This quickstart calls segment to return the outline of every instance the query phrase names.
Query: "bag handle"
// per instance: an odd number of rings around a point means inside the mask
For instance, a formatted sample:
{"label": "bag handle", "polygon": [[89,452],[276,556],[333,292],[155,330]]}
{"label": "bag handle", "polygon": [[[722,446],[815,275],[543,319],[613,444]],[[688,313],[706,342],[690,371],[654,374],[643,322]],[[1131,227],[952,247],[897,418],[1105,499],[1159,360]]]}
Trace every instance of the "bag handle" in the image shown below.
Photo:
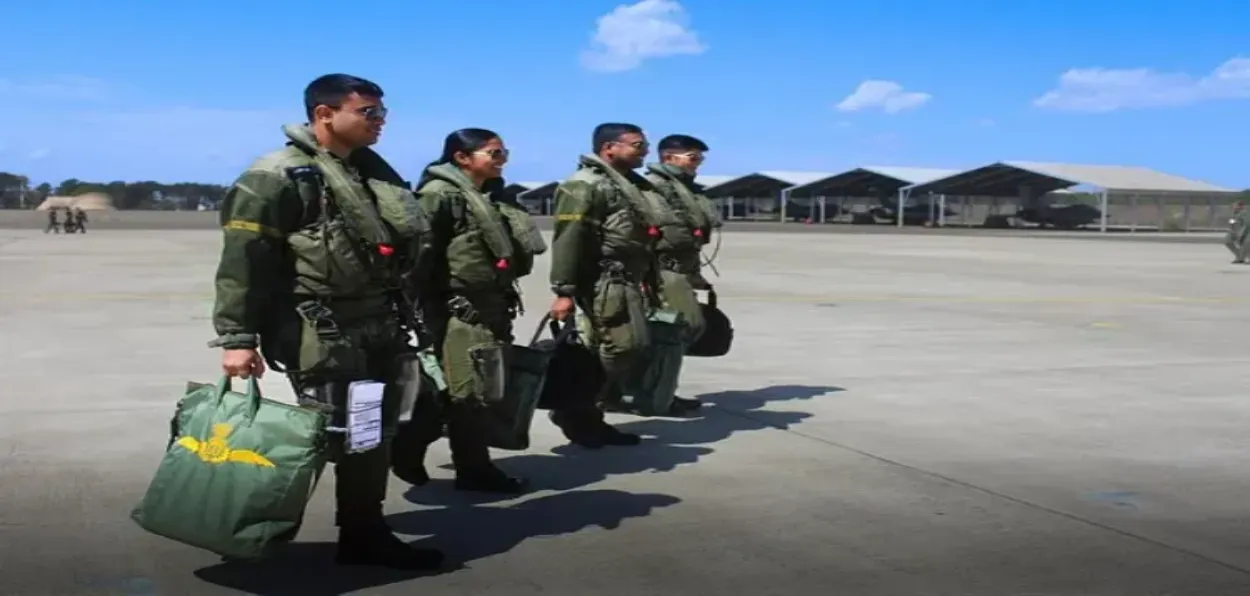
{"label": "bag handle", "polygon": [[539,323],[529,343],[531,347],[537,344],[545,326],[549,329],[553,337],[557,343],[563,342],[577,333],[576,326],[572,317],[565,321],[563,326],[548,313],[542,319]]}
{"label": "bag handle", "polygon": [[[249,406],[247,414],[247,418],[249,423],[253,421],[259,408],[262,397],[258,380],[254,374],[247,377],[247,387],[245,395],[248,401]],[[226,392],[232,391],[232,377],[227,375],[222,375],[216,387],[216,404],[219,406]]]}

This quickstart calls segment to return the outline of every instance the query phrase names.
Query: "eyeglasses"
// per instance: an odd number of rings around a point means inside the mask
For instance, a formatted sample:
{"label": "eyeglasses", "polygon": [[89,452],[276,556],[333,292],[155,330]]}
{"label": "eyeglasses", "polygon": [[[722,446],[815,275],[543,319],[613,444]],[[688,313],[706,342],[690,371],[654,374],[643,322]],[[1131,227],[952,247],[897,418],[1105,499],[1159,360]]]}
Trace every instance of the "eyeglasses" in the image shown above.
{"label": "eyeglasses", "polygon": [[493,160],[506,159],[510,154],[509,150],[505,148],[506,149],[495,149],[474,151],[473,153],[476,154],[484,155]]}
{"label": "eyeglasses", "polygon": [[636,141],[631,143],[627,143],[619,141],[615,141],[616,144],[627,145],[635,149],[639,150],[644,149],[649,147],[649,142],[645,140],[640,141]]}
{"label": "eyeglasses", "polygon": [[700,162],[704,161],[706,157],[704,153],[697,151],[690,151],[692,152],[676,153],[672,155],[681,157],[685,157],[691,161],[695,161]]}
{"label": "eyeglasses", "polygon": [[385,119],[388,113],[388,109],[384,106],[376,105],[357,109],[356,112],[369,120],[381,120]]}

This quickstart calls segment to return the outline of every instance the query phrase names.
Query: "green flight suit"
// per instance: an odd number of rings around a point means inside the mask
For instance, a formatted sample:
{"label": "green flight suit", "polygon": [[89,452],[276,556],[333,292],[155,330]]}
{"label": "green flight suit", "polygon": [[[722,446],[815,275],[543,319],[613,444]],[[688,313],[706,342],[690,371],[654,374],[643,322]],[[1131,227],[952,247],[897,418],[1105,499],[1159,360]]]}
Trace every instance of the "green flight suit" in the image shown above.
{"label": "green flight suit", "polygon": [[220,208],[224,242],[216,275],[213,321],[219,338],[209,345],[229,349],[258,347],[269,364],[287,375],[301,404],[330,411],[334,426],[343,426],[347,384],[361,379],[388,383],[383,406],[383,445],[368,451],[348,454],[343,450],[343,434],[331,433],[329,441],[336,472],[337,524],[348,529],[380,525],[389,471],[389,442],[398,419],[399,395],[395,385],[401,357],[412,352],[408,332],[396,314],[396,289],[400,284],[399,272],[416,269],[426,232],[417,201],[396,172],[380,156],[368,149],[356,150],[348,161],[339,159],[320,148],[307,126],[287,125],[287,146],[258,159],[231,185]]}
{"label": "green flight suit", "polygon": [[647,312],[656,305],[656,265],[654,249],[659,232],[658,216],[650,202],[661,200],[646,179],[633,172],[620,173],[595,155],[582,155],[577,172],[559,184],[555,192],[555,217],[550,278],[553,291],[558,295],[572,298],[588,319],[592,332],[587,339],[597,350],[605,371],[605,382],[596,400],[599,405],[619,398],[621,378],[628,374],[647,344]]}
{"label": "green flight suit", "polygon": [[1225,239],[1225,245],[1234,256],[1234,263],[1245,263],[1247,259],[1247,253],[1250,249],[1250,245],[1247,241],[1250,236],[1250,219],[1244,209],[1236,209],[1229,221],[1230,226]]}
{"label": "green flight suit", "polygon": [[[499,398],[489,394],[503,385],[503,378],[482,378],[492,373],[474,364],[475,360],[503,363],[513,340],[512,326],[520,305],[520,295],[516,288],[517,280],[532,272],[535,257],[547,251],[547,246],[533,220],[522,206],[495,200],[496,195],[477,189],[455,164],[439,164],[426,169],[426,180],[416,193],[431,225],[431,260],[435,263],[431,280],[421,289],[425,320],[437,343],[450,398],[453,402]],[[494,373],[506,374],[505,368]]]}
{"label": "green flight suit", "polygon": [[666,306],[680,312],[689,332],[686,340],[692,344],[703,332],[705,325],[700,304],[695,293],[697,289],[709,289],[710,285],[702,275],[701,248],[707,244],[713,228],[720,225],[709,200],[700,195],[701,188],[694,183],[694,176],[677,167],[665,164],[649,164],[647,178],[664,198],[669,208],[676,217],[677,222],[672,230],[666,229],[658,250],[661,280],[661,296]]}
{"label": "green flight suit", "polygon": [[493,425],[487,405],[505,399],[513,337],[513,322],[521,307],[517,281],[532,271],[535,257],[548,249],[533,219],[521,205],[497,200],[503,187],[502,179],[489,181],[484,189],[476,188],[463,172],[454,164],[438,164],[427,167],[417,192],[423,211],[430,223],[430,275],[419,287],[421,310],[442,368],[448,402],[445,415],[433,420],[415,420],[399,432],[393,467],[399,477],[417,486],[429,480],[423,464],[427,447],[441,436],[445,421],[458,489],[503,493],[518,493],[524,485],[495,468],[490,460],[489,447]]}

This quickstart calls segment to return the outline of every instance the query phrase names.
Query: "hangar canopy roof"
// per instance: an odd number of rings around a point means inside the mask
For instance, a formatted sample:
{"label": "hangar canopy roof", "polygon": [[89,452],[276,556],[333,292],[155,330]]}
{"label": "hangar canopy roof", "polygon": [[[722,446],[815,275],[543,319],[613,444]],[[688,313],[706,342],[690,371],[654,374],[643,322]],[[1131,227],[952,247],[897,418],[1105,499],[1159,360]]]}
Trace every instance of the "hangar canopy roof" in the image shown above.
{"label": "hangar canopy roof", "polygon": [[1031,187],[1038,195],[1076,186],[1089,186],[1108,191],[1175,194],[1212,193],[1232,193],[1237,191],[1210,184],[1138,167],[1087,165],[1018,161],[999,162],[932,180],[911,185],[906,189],[913,194],[924,193],[955,195],[1017,197],[1021,187]]}
{"label": "hangar canopy roof", "polygon": [[880,197],[896,194],[900,188],[946,177],[960,172],[952,169],[887,166],[865,166],[807,183],[790,189],[790,197],[795,198],[809,198],[823,196],[871,197]]}

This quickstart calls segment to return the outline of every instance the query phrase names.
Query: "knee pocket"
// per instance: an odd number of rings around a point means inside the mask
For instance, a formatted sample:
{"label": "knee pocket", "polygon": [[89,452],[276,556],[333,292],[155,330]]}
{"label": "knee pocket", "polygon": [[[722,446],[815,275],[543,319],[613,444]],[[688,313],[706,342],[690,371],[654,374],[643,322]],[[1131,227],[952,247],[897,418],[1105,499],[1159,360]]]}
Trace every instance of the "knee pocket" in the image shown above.
{"label": "knee pocket", "polygon": [[626,282],[610,281],[603,284],[600,292],[595,298],[595,312],[592,318],[595,325],[595,332],[603,353],[614,354],[640,349],[647,344],[648,332],[646,314],[641,293]]}
{"label": "knee pocket", "polygon": [[469,324],[454,318],[449,322],[442,346],[443,365],[448,392],[453,400],[473,398],[484,401],[496,401],[502,399],[506,378],[508,344],[499,340],[490,330],[483,326]]}

